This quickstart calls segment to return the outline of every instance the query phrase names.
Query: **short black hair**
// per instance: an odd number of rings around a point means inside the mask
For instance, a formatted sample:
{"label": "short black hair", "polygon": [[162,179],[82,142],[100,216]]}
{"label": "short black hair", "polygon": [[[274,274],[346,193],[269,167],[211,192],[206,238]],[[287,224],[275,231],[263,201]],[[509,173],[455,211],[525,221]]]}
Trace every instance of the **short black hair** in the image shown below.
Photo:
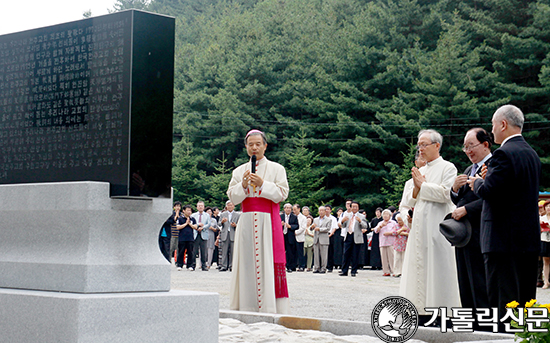
{"label": "short black hair", "polygon": [[488,133],[485,129],[481,128],[474,128],[469,131],[474,131],[476,135],[476,139],[481,143],[488,142],[488,148],[491,148],[493,141],[491,134]]}
{"label": "short black hair", "polygon": [[377,211],[382,212],[383,210],[383,208],[379,207],[377,209],[376,207],[375,213]]}
{"label": "short black hair", "polygon": [[358,202],[356,201],[352,201],[351,205],[356,204],[358,205],[358,208],[360,206]]}
{"label": "short black hair", "polygon": [[396,207],[394,206],[389,206],[388,209],[392,212],[396,211]]}
{"label": "short black hair", "polygon": [[182,208],[183,212],[184,211],[188,208],[192,209],[191,205],[186,205],[188,204],[182,206]]}
{"label": "short black hair", "polygon": [[343,212],[343,208],[342,207],[338,207],[336,210],[336,212],[340,211],[341,209]]}
{"label": "short black hair", "polygon": [[329,204],[327,204],[323,206],[328,207],[332,209],[332,206]]}
{"label": "short black hair", "polygon": [[177,206],[178,205],[182,206],[180,205],[182,205],[180,201],[176,201],[176,203],[175,201],[173,207]]}
{"label": "short black hair", "polygon": [[209,206],[207,207],[206,207],[204,211],[207,212],[209,210],[213,211],[211,207]]}

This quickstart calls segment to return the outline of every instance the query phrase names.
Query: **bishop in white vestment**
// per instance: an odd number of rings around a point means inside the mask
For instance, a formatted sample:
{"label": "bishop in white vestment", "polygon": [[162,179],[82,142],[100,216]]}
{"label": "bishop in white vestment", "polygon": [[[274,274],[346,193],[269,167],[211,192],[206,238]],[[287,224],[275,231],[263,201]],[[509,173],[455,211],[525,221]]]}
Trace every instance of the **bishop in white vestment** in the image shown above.
{"label": "bishop in white vestment", "polygon": [[263,154],[267,145],[264,134],[257,130],[251,130],[245,140],[248,154],[257,156],[256,170],[255,174],[250,173],[252,163],[246,163],[238,167],[233,171],[227,194],[230,200],[235,204],[242,204],[242,213],[236,228],[234,246],[233,267],[230,288],[230,310],[236,310],[287,314],[289,310],[286,278],[284,240],[279,214],[279,203],[287,199],[289,188],[285,168],[279,164],[268,160]]}
{"label": "bishop in white vestment", "polygon": [[[426,166],[419,169],[413,167],[413,178],[417,178],[420,187],[411,187],[405,190],[403,197],[404,205],[414,208],[413,221],[406,248],[399,294],[412,302],[417,308],[420,314],[427,314],[424,307],[447,307],[449,312],[451,307],[460,307],[460,302],[454,249],[439,231],[439,223],[444,220],[445,215],[453,211],[454,206],[450,198],[450,190],[457,175],[457,169],[453,164],[443,159],[439,154],[439,149],[442,139],[438,133],[432,130],[426,130],[419,134],[418,148],[427,162]],[[432,131],[437,134],[432,137]]]}

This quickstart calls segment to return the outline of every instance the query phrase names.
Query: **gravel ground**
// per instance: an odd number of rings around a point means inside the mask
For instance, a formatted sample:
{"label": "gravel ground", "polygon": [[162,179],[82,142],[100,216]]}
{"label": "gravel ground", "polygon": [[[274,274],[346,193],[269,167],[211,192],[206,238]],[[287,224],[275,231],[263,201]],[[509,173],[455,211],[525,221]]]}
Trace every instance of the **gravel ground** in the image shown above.
{"label": "gravel ground", "polygon": [[[313,274],[309,272],[295,272],[287,274],[291,310],[290,315],[307,317],[337,319],[341,320],[370,321],[370,317],[373,307],[382,299],[391,295],[398,295],[400,278],[382,277],[382,271],[360,270],[356,278],[338,276],[338,269],[331,273],[321,274]],[[172,274],[171,285],[173,289],[191,290],[213,292],[220,293],[219,309],[229,309],[229,287],[231,272],[221,272],[213,268],[209,272],[199,271],[190,271],[186,270],[178,271],[172,265]]]}
{"label": "gravel ground", "polygon": [[[305,343],[309,342],[322,343],[378,343],[382,341],[376,337],[372,337],[363,335],[356,335],[338,336],[328,332],[309,330],[293,330],[279,325],[264,323],[245,324],[234,319],[220,319],[219,343],[240,343],[244,342],[257,343],[280,342],[289,343]],[[423,341],[412,339],[406,342],[413,343],[424,343]]]}
{"label": "gravel ground", "polygon": [[[313,274],[309,272],[295,272],[287,274],[291,310],[290,314],[296,316],[370,322],[371,311],[379,301],[387,296],[398,295],[400,278],[384,277],[382,271],[360,270],[356,278],[338,276],[338,269],[331,273],[321,274]],[[193,290],[219,293],[219,309],[229,309],[229,292],[230,272],[220,272],[213,267],[209,272],[185,270],[179,271],[172,265],[172,272],[171,285],[172,289]],[[550,289],[544,290],[537,288],[537,300],[542,303],[550,303]]]}

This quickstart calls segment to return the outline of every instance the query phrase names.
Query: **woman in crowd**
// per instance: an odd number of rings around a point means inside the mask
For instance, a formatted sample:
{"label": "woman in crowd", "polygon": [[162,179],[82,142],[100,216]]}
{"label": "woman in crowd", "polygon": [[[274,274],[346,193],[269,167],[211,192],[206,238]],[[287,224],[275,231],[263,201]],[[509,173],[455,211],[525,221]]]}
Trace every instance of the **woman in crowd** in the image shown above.
{"label": "woman in crowd", "polygon": [[305,234],[304,251],[304,255],[305,255],[307,259],[306,266],[307,267],[306,271],[309,272],[312,270],[313,254],[313,243],[314,231],[311,227],[313,222],[313,217],[309,216],[307,218],[307,225]]}
{"label": "woman in crowd", "polygon": [[[379,234],[373,231],[371,243],[370,260],[371,269],[378,270],[382,269],[381,257],[380,253],[379,244]],[[383,222],[382,215],[382,208],[378,207],[375,212],[375,217],[371,220],[370,227],[375,228],[382,220]]]}
{"label": "woman in crowd", "polygon": [[[220,269],[220,263],[221,259],[218,257],[222,254],[219,248],[219,244],[215,244],[218,240],[219,235],[221,227],[219,226],[218,225],[218,229],[215,233],[215,238],[214,245],[215,247],[213,253],[212,263],[216,262],[217,266],[217,269]],[[212,213],[212,218],[216,220],[216,223],[220,223],[220,211],[218,207],[213,207],[212,209],[213,215]]]}
{"label": "woman in crowd", "polygon": [[390,276],[392,272],[394,255],[393,250],[393,244],[395,240],[395,236],[393,234],[394,229],[397,225],[396,221],[391,220],[392,214],[390,210],[386,209],[382,211],[382,218],[383,220],[379,222],[373,231],[379,234],[379,247],[382,263],[383,272],[384,272],[383,276]]}
{"label": "woman in crowd", "polygon": [[204,211],[210,215],[211,225],[208,232],[209,236],[208,235],[207,248],[208,253],[207,260],[207,268],[210,269],[212,262],[214,251],[215,250],[216,234],[218,230],[218,226],[216,218],[213,216],[213,212],[211,207],[207,207]]}
{"label": "woman in crowd", "polygon": [[395,253],[393,273],[393,277],[400,277],[401,275],[404,256],[408,237],[410,229],[406,226],[404,222],[402,217],[398,215],[396,218],[397,220],[397,225],[394,230],[393,235],[396,236],[393,246]]}
{"label": "woman in crowd", "polygon": [[544,203],[543,207],[546,211],[546,215],[540,216],[541,234],[541,251],[540,255],[543,260],[543,280],[544,284],[542,288],[547,290],[550,286],[549,278],[550,274],[550,199]]}

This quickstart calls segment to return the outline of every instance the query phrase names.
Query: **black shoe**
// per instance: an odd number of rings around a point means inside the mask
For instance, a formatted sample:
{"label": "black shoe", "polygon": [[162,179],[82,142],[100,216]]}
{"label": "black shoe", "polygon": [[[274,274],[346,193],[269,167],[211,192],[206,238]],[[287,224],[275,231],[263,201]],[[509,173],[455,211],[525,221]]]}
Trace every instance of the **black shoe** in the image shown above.
{"label": "black shoe", "polygon": [[303,268],[299,268],[298,271],[299,272],[304,272],[304,269]]}
{"label": "black shoe", "polygon": [[224,272],[228,270],[225,268],[220,268],[219,270],[220,272]]}
{"label": "black shoe", "polygon": [[314,273],[320,273],[320,271],[319,270],[315,270],[315,271],[312,272]]}
{"label": "black shoe", "polygon": [[357,273],[351,273],[351,277],[356,277]]}
{"label": "black shoe", "polygon": [[346,276],[349,274],[345,273],[340,273],[337,275],[342,276]]}
{"label": "black shoe", "polygon": [[320,271],[319,273],[323,274],[327,272],[325,271]]}
{"label": "black shoe", "polygon": [[330,273],[334,270],[332,269],[328,269],[327,272]]}
{"label": "black shoe", "polygon": [[202,271],[209,271],[209,269],[207,268],[202,268]]}

